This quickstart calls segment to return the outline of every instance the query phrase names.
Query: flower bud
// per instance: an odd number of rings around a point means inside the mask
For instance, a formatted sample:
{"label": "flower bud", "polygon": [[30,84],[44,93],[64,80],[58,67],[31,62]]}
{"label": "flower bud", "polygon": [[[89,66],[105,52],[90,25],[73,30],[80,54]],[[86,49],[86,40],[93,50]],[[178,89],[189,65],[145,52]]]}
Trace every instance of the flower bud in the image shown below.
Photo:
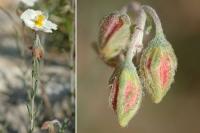
{"label": "flower bud", "polygon": [[140,64],[140,75],[146,88],[152,99],[154,103],[159,103],[166,94],[170,88],[171,85],[174,80],[175,70],[176,72],[177,66],[177,61],[173,48],[172,48],[170,43],[166,40],[164,34],[160,33],[155,35],[155,39],[151,40],[147,47],[144,51],[141,57]]}
{"label": "flower bud", "polygon": [[133,62],[128,62],[130,63],[126,63],[122,66],[119,66],[122,68],[116,68],[118,69],[112,77],[112,83],[110,96],[109,98],[110,104],[114,111],[117,113],[119,124],[123,127],[127,126],[130,120],[133,118],[140,106],[140,105],[142,98],[142,88],[135,66],[131,63]]}
{"label": "flower bud", "polygon": [[35,57],[38,59],[42,59],[44,56],[44,50],[42,48],[36,47],[38,48],[33,48],[32,50],[34,58]]}
{"label": "flower bud", "polygon": [[104,60],[109,60],[118,55],[127,47],[128,42],[130,38],[130,28],[131,24],[129,16],[127,14],[118,12],[115,12],[103,18],[100,24],[99,41],[99,48],[100,54]]}

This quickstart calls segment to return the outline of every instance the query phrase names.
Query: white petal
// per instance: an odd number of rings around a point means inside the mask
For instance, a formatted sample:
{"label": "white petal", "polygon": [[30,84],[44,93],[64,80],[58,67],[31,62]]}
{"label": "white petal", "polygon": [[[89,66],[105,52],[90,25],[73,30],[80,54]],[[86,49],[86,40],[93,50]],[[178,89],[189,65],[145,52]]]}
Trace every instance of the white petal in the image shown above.
{"label": "white petal", "polygon": [[24,11],[20,17],[20,18],[24,21],[25,25],[33,29],[33,28],[35,25],[34,20],[36,17],[37,16],[43,13],[41,11],[37,11],[30,9],[26,9],[28,10]]}
{"label": "white petal", "polygon": [[36,19],[34,18],[40,14],[42,14],[42,12],[40,11],[36,11],[32,9],[27,9],[27,10],[23,12],[20,18],[23,20],[31,20]]}
{"label": "white petal", "polygon": [[44,27],[46,27],[50,29],[57,30],[57,25],[56,24],[51,22],[52,21],[46,20],[48,21],[45,21]]}
{"label": "white petal", "polygon": [[34,22],[29,20],[25,20],[24,22],[26,26],[27,26],[33,29],[35,27],[35,23]]}
{"label": "white petal", "polygon": [[52,33],[52,30],[50,29],[43,29],[43,31],[48,33]]}
{"label": "white petal", "polygon": [[55,30],[57,30],[57,25],[53,23],[50,21],[46,20],[43,27],[42,28],[43,31],[45,32],[52,33],[52,29]]}

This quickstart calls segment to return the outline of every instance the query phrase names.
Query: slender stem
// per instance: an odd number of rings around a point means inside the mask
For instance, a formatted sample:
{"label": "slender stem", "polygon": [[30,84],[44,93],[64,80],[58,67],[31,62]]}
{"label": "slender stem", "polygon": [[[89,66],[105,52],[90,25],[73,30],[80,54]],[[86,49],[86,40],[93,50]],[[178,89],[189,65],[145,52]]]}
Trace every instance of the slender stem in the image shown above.
{"label": "slender stem", "polygon": [[[40,70],[40,59],[36,57],[34,53],[33,53],[32,58],[32,87],[31,96],[30,109],[31,107],[30,114],[30,133],[33,133],[34,132],[35,124],[36,114],[37,110],[35,109],[37,109],[35,105],[35,98],[37,94],[37,92],[39,88],[40,78],[39,80]],[[33,50],[34,52],[34,49],[37,49],[42,47],[40,41],[39,35],[36,32],[36,38],[35,42],[33,46]]]}
{"label": "slender stem", "polygon": [[34,116],[35,104],[34,100],[35,102],[34,98],[35,100],[35,96],[33,96],[31,100],[31,125],[30,132],[32,133],[34,129],[34,124],[35,126],[34,121],[35,117]]}
{"label": "slender stem", "polygon": [[151,7],[147,5],[144,5],[142,6],[145,11],[152,17],[155,24],[156,30],[156,34],[161,33],[163,33],[163,31],[162,27],[161,22],[155,10]]}
{"label": "slender stem", "polygon": [[128,51],[127,53],[126,60],[132,61],[133,57],[135,56],[136,52],[140,52],[143,46],[143,42],[141,41],[143,41],[144,29],[146,21],[146,15],[144,11],[138,3],[132,3],[130,7],[131,7],[132,10],[136,12],[135,25],[134,33],[132,34],[131,41],[129,45]]}

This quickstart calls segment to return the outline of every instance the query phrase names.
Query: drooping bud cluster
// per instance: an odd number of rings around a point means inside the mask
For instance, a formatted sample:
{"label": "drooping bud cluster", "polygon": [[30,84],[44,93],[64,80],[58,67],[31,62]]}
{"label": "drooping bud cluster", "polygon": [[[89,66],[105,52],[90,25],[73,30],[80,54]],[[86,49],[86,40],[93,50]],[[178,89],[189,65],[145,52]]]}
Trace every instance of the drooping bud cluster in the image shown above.
{"label": "drooping bud cluster", "polygon": [[119,123],[122,127],[128,126],[127,125],[132,118],[135,114],[139,108],[142,98],[142,88],[139,77],[136,70],[135,66],[131,63],[133,62],[128,62],[119,67],[122,67],[120,68],[116,68],[119,69],[115,75],[113,76],[111,81],[112,83],[110,97],[109,96],[110,105],[117,114]]}
{"label": "drooping bud cluster", "polygon": [[108,61],[120,54],[127,46],[130,39],[130,28],[131,24],[129,16],[127,14],[118,12],[115,12],[103,18],[100,24],[99,41],[99,50],[100,54],[103,59],[103,60]]}
{"label": "drooping bud cluster", "polygon": [[[136,18],[134,19],[135,23],[131,23],[129,16],[125,13],[116,12],[104,17],[102,21],[100,26],[99,41],[99,52],[100,56],[106,64],[115,68],[115,70],[109,81],[110,88],[110,92],[109,103],[111,107],[117,115],[118,117],[119,124],[123,127],[127,126],[130,121],[134,116],[138,110],[142,101],[143,87],[144,86],[151,97],[154,103],[159,103],[163,98],[169,90],[174,79],[175,74],[177,67],[177,61],[176,56],[172,47],[165,37],[162,28],[161,23],[154,9],[148,6],[143,6],[136,4],[132,3],[128,8],[138,8],[131,10],[136,12]],[[150,41],[145,49],[141,51],[144,32],[146,20],[146,13],[148,13],[153,20],[155,24],[155,37]],[[139,64],[133,64],[133,58],[135,57],[140,60]],[[136,65],[139,71],[139,76],[135,66]],[[141,49],[137,48],[141,45]],[[134,27],[134,30],[130,29]]]}
{"label": "drooping bud cluster", "polygon": [[148,45],[148,46],[144,51],[141,58],[140,67],[140,75],[143,81],[145,87],[150,95],[151,95],[152,99],[155,103],[159,103],[166,94],[168,90],[169,90],[171,85],[174,80],[174,77],[177,66],[177,62],[176,57],[174,53],[174,51],[170,44],[165,38],[163,34],[159,34],[155,36],[155,37]]}

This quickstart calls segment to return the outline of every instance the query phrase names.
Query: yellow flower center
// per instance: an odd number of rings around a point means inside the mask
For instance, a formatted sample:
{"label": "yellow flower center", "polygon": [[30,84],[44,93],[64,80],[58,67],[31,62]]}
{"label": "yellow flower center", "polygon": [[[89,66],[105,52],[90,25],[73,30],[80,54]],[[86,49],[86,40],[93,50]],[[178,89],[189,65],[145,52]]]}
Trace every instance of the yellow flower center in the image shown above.
{"label": "yellow flower center", "polygon": [[45,17],[44,15],[38,15],[35,20],[36,21],[34,21],[36,26],[38,27],[42,27],[44,23]]}

